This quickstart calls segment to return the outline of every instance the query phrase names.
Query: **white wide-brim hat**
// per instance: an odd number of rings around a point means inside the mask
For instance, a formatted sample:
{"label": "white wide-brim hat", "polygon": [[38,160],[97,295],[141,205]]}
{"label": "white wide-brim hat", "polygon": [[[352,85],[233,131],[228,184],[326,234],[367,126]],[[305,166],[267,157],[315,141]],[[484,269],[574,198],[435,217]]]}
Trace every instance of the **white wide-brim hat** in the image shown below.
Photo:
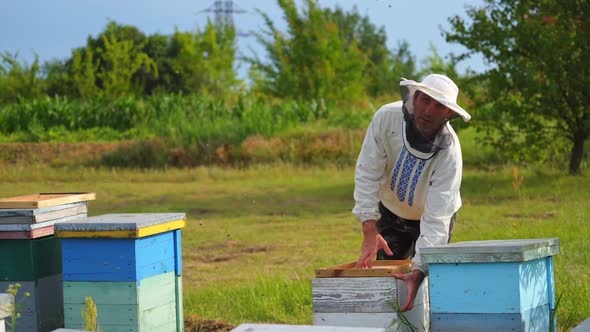
{"label": "white wide-brim hat", "polygon": [[471,119],[471,115],[465,110],[457,104],[457,98],[459,90],[456,84],[451,79],[444,75],[438,74],[430,74],[423,79],[421,83],[403,78],[400,81],[400,88],[402,95],[409,111],[413,113],[413,96],[416,90],[418,90],[425,93],[453,111],[466,122]]}

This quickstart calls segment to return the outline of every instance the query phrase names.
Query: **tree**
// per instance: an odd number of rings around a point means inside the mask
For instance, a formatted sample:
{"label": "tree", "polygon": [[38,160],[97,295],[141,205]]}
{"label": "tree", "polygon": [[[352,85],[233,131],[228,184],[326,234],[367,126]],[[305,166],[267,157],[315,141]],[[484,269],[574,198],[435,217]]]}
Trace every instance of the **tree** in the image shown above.
{"label": "tree", "polygon": [[287,22],[287,29],[285,33],[278,30],[269,16],[260,12],[268,30],[257,35],[257,39],[265,47],[269,60],[265,62],[258,58],[249,58],[252,68],[261,76],[254,77],[256,86],[265,92],[278,97],[290,97],[299,99],[337,101],[347,101],[364,98],[366,82],[365,70],[368,65],[368,56],[360,50],[358,37],[343,38],[338,24],[327,19],[325,14],[313,0],[306,0],[301,14],[299,12],[293,0],[278,0]]}
{"label": "tree", "polygon": [[410,52],[410,46],[408,42],[404,40],[398,42],[398,47],[394,49],[391,55],[392,63],[392,69],[391,67],[392,77],[395,79],[394,84],[395,89],[399,89],[399,79],[403,77],[408,78],[417,78],[419,75],[416,74],[416,59],[414,55]]}
{"label": "tree", "polygon": [[400,76],[395,77],[392,68],[394,59],[386,45],[388,39],[383,26],[378,28],[370,21],[368,16],[362,16],[355,6],[351,12],[345,12],[339,7],[332,9],[327,8],[323,10],[324,16],[327,22],[333,22],[337,24],[339,37],[348,45],[356,44],[361,53],[367,57],[366,66],[363,70],[367,86],[365,88],[368,95],[375,97],[390,93],[393,88],[397,88]]}
{"label": "tree", "polygon": [[203,31],[197,31],[196,33],[176,31],[172,36],[167,56],[170,60],[170,64],[175,82],[171,91],[189,93],[204,93],[216,95],[222,95],[238,87],[239,81],[236,76],[236,72],[234,68],[236,52],[236,35],[234,27],[226,23],[215,24],[209,20]]}
{"label": "tree", "polygon": [[103,48],[99,49],[102,61],[100,70],[96,74],[97,78],[101,81],[104,96],[115,97],[125,96],[131,94],[142,94],[145,82],[142,80],[134,80],[135,75],[142,69],[146,72],[157,74],[157,69],[154,62],[150,57],[135,46],[133,40],[127,39],[119,39],[115,33],[114,27],[111,24],[107,29],[107,33],[102,36],[103,42]]}
{"label": "tree", "polygon": [[18,59],[18,54],[13,54],[9,52],[0,53],[0,103],[7,102],[15,102],[21,99],[32,98],[36,98],[43,95],[43,83],[39,76],[40,65],[36,54],[35,59],[30,66],[26,63],[21,63]]}
{"label": "tree", "polygon": [[451,31],[445,32],[447,41],[460,43],[470,50],[461,57],[479,52],[493,67],[480,76],[488,85],[483,126],[494,133],[490,138],[506,147],[509,142],[518,151],[525,153],[539,151],[556,141],[565,140],[570,141],[569,173],[575,174],[579,173],[584,150],[584,144],[590,134],[590,56],[589,48],[590,32],[590,2],[584,0],[542,1],[518,0],[486,0],[482,7],[472,7],[467,10],[468,21],[457,16],[450,19]]}

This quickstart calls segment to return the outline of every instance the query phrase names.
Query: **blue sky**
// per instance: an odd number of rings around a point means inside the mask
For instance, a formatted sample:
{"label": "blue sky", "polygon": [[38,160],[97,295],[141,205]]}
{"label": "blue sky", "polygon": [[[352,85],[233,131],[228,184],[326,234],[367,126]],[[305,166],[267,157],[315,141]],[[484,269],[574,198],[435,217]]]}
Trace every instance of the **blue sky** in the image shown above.
{"label": "blue sky", "polygon": [[[0,51],[19,52],[19,59],[31,62],[36,52],[42,62],[53,59],[63,59],[69,57],[72,49],[84,45],[88,35],[95,36],[103,30],[109,20],[113,20],[119,23],[134,25],[146,34],[159,33],[167,34],[174,31],[175,27],[182,31],[194,30],[206,22],[208,14],[199,12],[210,7],[214,0],[17,0],[0,1]],[[465,50],[459,45],[446,43],[440,32],[440,28],[449,28],[448,18],[457,14],[465,17],[466,5],[481,5],[483,0],[341,0],[319,0],[320,6],[332,8],[337,5],[346,10],[351,10],[355,5],[361,14],[368,15],[374,24],[385,27],[388,38],[388,48],[396,48],[398,40],[408,40],[413,54],[420,60],[430,54],[429,48],[432,43],[443,57],[451,52],[456,53]],[[273,18],[280,29],[285,26],[282,14],[275,0],[234,0],[234,6],[249,12],[233,16],[238,30],[247,31],[263,29],[263,21],[254,9],[258,8]],[[263,51],[252,37],[241,37],[238,42],[239,51],[249,56],[253,50],[263,55]],[[474,58],[458,65],[461,72],[468,67],[480,72],[486,68],[481,58]],[[296,0],[297,4],[303,4],[303,0]]]}

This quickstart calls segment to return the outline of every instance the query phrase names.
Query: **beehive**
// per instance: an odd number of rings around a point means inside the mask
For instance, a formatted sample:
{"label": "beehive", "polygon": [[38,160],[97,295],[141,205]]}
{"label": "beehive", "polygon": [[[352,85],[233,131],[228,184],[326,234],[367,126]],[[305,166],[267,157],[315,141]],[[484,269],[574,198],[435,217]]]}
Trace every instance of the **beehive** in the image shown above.
{"label": "beehive", "polygon": [[46,193],[6,198],[0,199],[0,292],[4,292],[11,286],[19,286],[15,303],[16,312],[19,316],[16,322],[12,322],[12,317],[6,318],[6,323],[14,326],[14,332],[48,332],[63,325],[63,295],[61,245],[59,239],[54,237],[54,224],[64,221],[80,219],[87,216],[87,201],[95,199],[95,193]]}
{"label": "beehive", "polygon": [[84,321],[80,314],[84,307],[86,297],[91,297],[97,306],[99,327],[105,332],[136,331],[183,331],[182,302],[182,273],[181,229],[185,224],[185,215],[181,213],[155,213],[153,214],[111,214],[88,218],[79,222],[67,222],[56,225],[56,235],[62,239],[62,260],[64,275],[64,306],[65,328],[82,329]]}
{"label": "beehive", "polygon": [[553,255],[559,252],[559,239],[526,239],[520,240],[469,241],[422,249],[421,254],[422,261],[429,263],[431,322],[431,331],[549,331],[551,326],[556,327],[555,310]]}
{"label": "beehive", "polygon": [[[393,331],[398,330],[402,331],[411,330],[411,328],[400,322],[401,317],[396,310],[405,302],[407,289],[405,283],[394,278],[393,273],[405,273],[410,271],[410,261],[376,261],[372,269],[354,269],[355,263],[350,263],[317,270],[316,277],[312,281],[312,291],[313,319],[314,325],[329,326],[387,328]],[[425,279],[417,294],[413,309],[403,315],[416,331],[428,331],[428,279]]]}

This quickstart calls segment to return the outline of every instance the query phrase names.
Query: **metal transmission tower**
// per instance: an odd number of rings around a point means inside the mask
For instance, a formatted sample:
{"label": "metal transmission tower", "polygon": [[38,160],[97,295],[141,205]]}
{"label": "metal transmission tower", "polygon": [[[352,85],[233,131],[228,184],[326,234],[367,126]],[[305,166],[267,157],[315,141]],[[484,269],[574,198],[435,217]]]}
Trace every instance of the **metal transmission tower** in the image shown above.
{"label": "metal transmission tower", "polygon": [[[232,0],[227,0],[223,1],[219,0],[215,0],[212,5],[208,8],[199,12],[200,13],[215,13],[215,23],[218,24],[226,23],[230,25],[235,27],[234,25],[233,14],[238,14],[247,13],[247,11],[237,7]],[[238,32],[236,28],[236,34],[239,36],[248,36],[248,33]]]}

